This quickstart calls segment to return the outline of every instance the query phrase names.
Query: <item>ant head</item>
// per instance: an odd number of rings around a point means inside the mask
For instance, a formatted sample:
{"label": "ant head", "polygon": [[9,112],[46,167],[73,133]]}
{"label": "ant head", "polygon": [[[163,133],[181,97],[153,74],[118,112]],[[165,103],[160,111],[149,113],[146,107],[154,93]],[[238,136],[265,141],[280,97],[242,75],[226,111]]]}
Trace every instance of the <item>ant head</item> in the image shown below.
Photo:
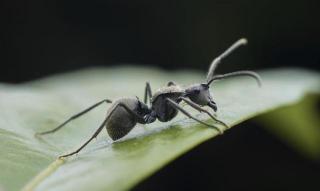
{"label": "ant head", "polygon": [[203,83],[202,84],[198,84],[190,86],[190,87],[185,90],[185,97],[187,97],[191,100],[199,105],[203,106],[207,106],[206,105],[210,107],[215,111],[217,111],[217,107],[215,102],[213,100],[211,94],[209,90],[209,84]]}

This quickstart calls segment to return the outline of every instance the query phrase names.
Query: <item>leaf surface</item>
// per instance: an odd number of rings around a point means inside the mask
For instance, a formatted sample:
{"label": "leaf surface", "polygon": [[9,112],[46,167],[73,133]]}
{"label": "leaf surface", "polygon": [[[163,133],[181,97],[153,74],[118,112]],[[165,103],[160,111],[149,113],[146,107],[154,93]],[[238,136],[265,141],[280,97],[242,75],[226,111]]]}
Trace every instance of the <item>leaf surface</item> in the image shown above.
{"label": "leaf surface", "polygon": [[[58,75],[19,85],[0,84],[0,106],[1,110],[0,123],[0,150],[1,154],[0,163],[0,186],[5,190],[50,190],[55,191],[80,190],[127,190],[163,166],[187,151],[204,141],[218,135],[217,131],[194,122],[181,114],[171,122],[165,123],[158,122],[148,125],[139,125],[123,139],[113,143],[104,130],[94,141],[78,154],[65,160],[57,160],[57,156],[67,153],[76,149],[93,134],[105,117],[108,105],[103,105],[81,118],[74,121],[56,133],[36,138],[34,133],[54,128],[70,116],[105,98],[114,99],[120,97],[131,97],[138,96],[143,100],[145,82],[150,81],[153,91],[160,87],[166,85],[167,81],[174,80],[180,84],[190,84],[204,81],[205,74],[193,71],[167,72],[152,68],[128,67],[120,68],[93,68],[65,74]],[[218,107],[217,117],[229,125],[233,126],[245,120],[280,107],[293,104],[301,100],[306,93],[319,93],[320,78],[318,73],[299,69],[282,69],[259,72],[262,76],[263,82],[262,88],[258,88],[256,84],[252,79],[240,78],[216,82],[211,89]],[[183,106],[203,120],[209,120],[205,114],[198,114],[187,106]]]}

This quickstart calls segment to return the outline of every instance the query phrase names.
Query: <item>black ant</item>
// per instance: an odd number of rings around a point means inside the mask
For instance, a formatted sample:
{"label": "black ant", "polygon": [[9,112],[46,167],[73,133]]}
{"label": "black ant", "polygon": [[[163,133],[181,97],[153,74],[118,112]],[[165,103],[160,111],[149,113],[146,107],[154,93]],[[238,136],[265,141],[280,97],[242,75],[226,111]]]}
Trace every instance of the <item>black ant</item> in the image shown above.
{"label": "black ant", "polygon": [[[121,98],[113,102],[108,99],[103,100],[95,104],[81,112],[74,115],[57,127],[51,130],[39,133],[36,135],[41,135],[53,133],[60,129],[69,122],[83,115],[103,103],[113,103],[107,112],[107,116],[99,127],[89,140],[85,142],[82,146],[75,151],[59,157],[67,157],[75,154],[82,150],[91,140],[97,137],[97,136],[105,126],[109,135],[113,140],[117,140],[125,136],[134,128],[137,123],[144,124],[148,124],[153,122],[157,119],[162,122],[166,122],[171,120],[178,115],[178,111],[180,111],[185,115],[204,125],[215,128],[221,133],[224,132],[218,128],[203,121],[193,116],[178,104],[183,101],[193,108],[210,116],[216,122],[228,128],[228,125],[217,119],[208,111],[201,107],[208,106],[216,112],[217,110],[217,106],[212,97],[209,90],[210,84],[214,81],[236,76],[250,76],[257,80],[258,84],[261,85],[261,81],[259,76],[257,73],[250,71],[240,71],[219,75],[214,75],[214,72],[217,66],[221,61],[238,47],[247,43],[246,39],[240,39],[218,57],[214,59],[209,69],[207,76],[207,82],[199,84],[192,85],[184,89],[173,82],[169,82],[167,86],[163,87],[156,91],[153,96],[152,93],[150,84],[147,82],[145,90],[144,103],[137,98]],[[150,107],[146,104],[149,96]]]}

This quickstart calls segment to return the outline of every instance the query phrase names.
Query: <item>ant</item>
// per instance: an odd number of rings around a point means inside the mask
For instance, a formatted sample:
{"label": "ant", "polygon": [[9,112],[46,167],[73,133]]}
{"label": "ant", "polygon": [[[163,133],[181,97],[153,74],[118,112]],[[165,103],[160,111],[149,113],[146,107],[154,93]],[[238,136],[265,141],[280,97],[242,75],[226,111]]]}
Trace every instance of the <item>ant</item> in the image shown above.
{"label": "ant", "polygon": [[[257,82],[260,87],[261,83],[260,76],[256,73],[251,71],[238,71],[220,75],[214,75],[214,71],[223,58],[227,56],[236,49],[241,46],[247,44],[247,40],[243,38],[237,41],[218,57],[214,59],[210,66],[207,76],[207,82],[198,84],[192,85],[184,89],[178,85],[171,81],[166,86],[159,89],[153,94],[152,93],[150,83],[146,83],[144,99],[143,103],[138,98],[120,98],[113,102],[107,98],[74,115],[60,125],[53,129],[45,132],[38,133],[35,135],[43,135],[53,133],[60,129],[68,123],[90,111],[103,103],[112,103],[111,107],[108,109],[106,118],[92,136],[79,148],[73,152],[59,157],[60,158],[71,156],[79,152],[99,134],[105,126],[109,135],[114,141],[126,136],[134,127],[137,123],[144,124],[152,123],[157,119],[162,122],[166,122],[171,120],[176,117],[179,111],[190,118],[202,124],[217,129],[221,135],[224,132],[217,127],[209,124],[193,116],[178,104],[182,101],[188,105],[200,112],[204,112],[215,121],[226,128],[229,128],[229,126],[216,118],[208,111],[201,107],[208,106],[215,112],[217,111],[217,106],[213,99],[209,90],[211,83],[218,80],[238,76],[246,76],[253,77]],[[149,97],[150,106],[146,105]]]}

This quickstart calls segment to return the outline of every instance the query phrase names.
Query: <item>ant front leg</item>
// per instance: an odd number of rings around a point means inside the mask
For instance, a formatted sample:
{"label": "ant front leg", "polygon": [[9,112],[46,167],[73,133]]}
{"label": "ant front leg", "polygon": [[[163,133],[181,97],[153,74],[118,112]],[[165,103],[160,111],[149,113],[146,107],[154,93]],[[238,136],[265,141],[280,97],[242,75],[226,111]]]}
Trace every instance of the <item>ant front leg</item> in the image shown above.
{"label": "ant front leg", "polygon": [[173,107],[180,111],[185,115],[190,118],[191,118],[196,121],[200,123],[209,127],[211,127],[215,129],[221,134],[223,134],[223,131],[217,127],[209,124],[205,122],[204,122],[197,118],[193,116],[188,112],[184,109],[177,103],[171,99],[169,98],[166,99],[166,100],[168,103],[169,104]]}
{"label": "ant front leg", "polygon": [[227,124],[219,120],[213,116],[210,112],[203,108],[199,105],[188,99],[183,97],[180,97],[181,101],[182,100],[187,104],[193,108],[199,111],[199,112],[203,112],[210,116],[213,120],[222,125],[226,127],[227,129],[230,128]]}

